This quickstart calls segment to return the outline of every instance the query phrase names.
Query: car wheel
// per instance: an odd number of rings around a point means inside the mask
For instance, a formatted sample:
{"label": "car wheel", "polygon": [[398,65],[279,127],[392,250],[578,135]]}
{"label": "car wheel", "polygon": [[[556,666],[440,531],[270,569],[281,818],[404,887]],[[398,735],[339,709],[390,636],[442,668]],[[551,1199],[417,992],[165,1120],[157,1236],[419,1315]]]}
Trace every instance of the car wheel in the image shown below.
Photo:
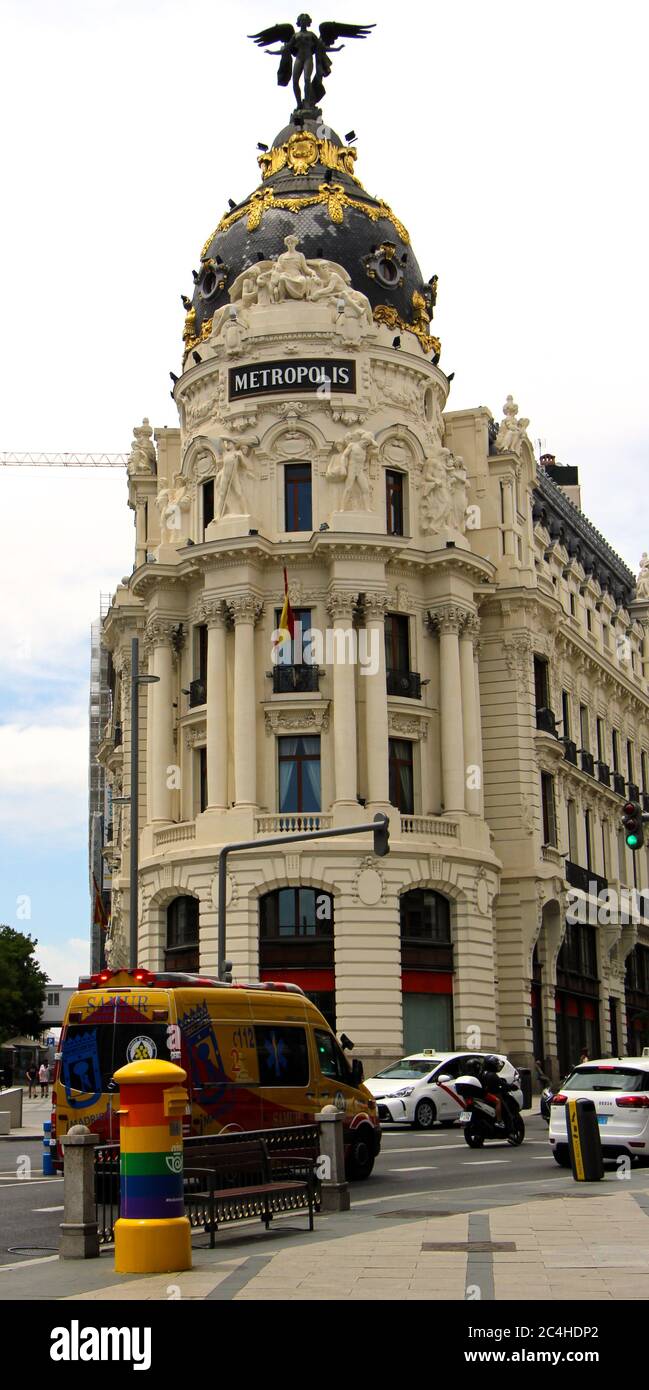
{"label": "car wheel", "polygon": [[453,1118],[451,1119],[446,1119],[440,1120],[440,1126],[443,1128],[449,1128],[453,1127],[457,1125],[457,1118]]}
{"label": "car wheel", "polygon": [[436,1108],[432,1100],[424,1097],[417,1105],[415,1110],[414,1123],[415,1127],[420,1130],[427,1130],[433,1127],[437,1117]]}
{"label": "car wheel", "polygon": [[463,1132],[465,1141],[470,1148],[475,1149],[481,1148],[484,1144],[484,1134],[476,1129],[471,1125],[465,1127]]}
{"label": "car wheel", "polygon": [[368,1178],[373,1170],[375,1158],[369,1135],[365,1133],[366,1127],[353,1136],[349,1155],[346,1166],[346,1177],[351,1180],[364,1180]]}
{"label": "car wheel", "polygon": [[555,1161],[558,1165],[564,1168],[570,1168],[570,1164],[569,1151],[567,1145],[559,1145],[552,1150],[552,1154]]}

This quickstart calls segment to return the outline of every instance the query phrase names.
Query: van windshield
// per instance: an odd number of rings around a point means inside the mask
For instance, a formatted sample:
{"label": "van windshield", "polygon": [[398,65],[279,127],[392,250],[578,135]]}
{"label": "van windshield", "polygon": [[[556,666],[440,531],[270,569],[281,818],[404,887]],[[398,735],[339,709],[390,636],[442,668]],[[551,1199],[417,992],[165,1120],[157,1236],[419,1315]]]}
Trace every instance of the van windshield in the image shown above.
{"label": "van windshield", "polygon": [[93,1025],[70,1025],[66,1031],[61,1053],[60,1078],[68,1096],[72,1093],[93,1094],[118,1090],[118,1086],[113,1080],[113,1072],[130,1062],[155,1058],[169,1059],[167,1044],[167,1024],[141,1022],[135,1023],[112,1023]]}

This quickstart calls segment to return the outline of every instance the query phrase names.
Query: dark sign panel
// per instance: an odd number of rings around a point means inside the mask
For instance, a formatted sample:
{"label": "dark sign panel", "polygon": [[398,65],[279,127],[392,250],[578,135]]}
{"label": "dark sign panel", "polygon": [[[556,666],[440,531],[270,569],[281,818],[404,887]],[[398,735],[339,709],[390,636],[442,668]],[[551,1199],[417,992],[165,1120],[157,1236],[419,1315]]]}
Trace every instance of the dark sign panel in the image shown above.
{"label": "dark sign panel", "polygon": [[290,361],[277,361],[229,369],[229,400],[233,401],[255,395],[305,393],[325,395],[356,392],[356,365],[353,360],[329,359],[302,359]]}

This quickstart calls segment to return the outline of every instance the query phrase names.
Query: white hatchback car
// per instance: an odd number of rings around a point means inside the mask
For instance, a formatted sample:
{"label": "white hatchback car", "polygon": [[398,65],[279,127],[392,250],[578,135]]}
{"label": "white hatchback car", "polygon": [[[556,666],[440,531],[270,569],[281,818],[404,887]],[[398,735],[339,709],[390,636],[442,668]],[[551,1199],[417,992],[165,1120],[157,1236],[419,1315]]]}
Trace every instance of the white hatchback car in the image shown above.
{"label": "white hatchback car", "polygon": [[593,1059],[576,1067],[562,1083],[550,1104],[549,1141],[555,1161],[563,1167],[570,1167],[567,1128],[566,1103],[568,1099],[585,1098],[595,1103],[604,1158],[614,1158],[622,1154],[639,1157],[649,1157],[649,1057]]}
{"label": "white hatchback car", "polygon": [[[472,1073],[472,1068],[487,1055],[501,1055],[504,1064],[500,1074],[506,1081],[520,1083],[519,1073],[503,1054],[468,1052],[435,1052],[431,1049],[405,1057],[364,1082],[376,1100],[379,1119],[383,1122],[414,1125],[417,1129],[428,1130],[438,1120],[442,1126],[450,1126],[455,1123],[463,1107],[460,1101],[436,1083],[438,1078],[450,1078],[449,1091],[455,1078]],[[523,1105],[522,1093],[519,1088],[511,1093],[521,1109]]]}

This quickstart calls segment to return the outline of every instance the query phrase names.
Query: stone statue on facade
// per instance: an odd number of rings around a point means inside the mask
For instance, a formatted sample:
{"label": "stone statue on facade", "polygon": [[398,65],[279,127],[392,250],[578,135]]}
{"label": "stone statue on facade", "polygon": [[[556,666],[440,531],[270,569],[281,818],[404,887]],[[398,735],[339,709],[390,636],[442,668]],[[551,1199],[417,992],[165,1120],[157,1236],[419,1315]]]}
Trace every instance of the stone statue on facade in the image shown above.
{"label": "stone statue on facade", "polygon": [[228,515],[236,516],[247,515],[250,510],[247,500],[245,485],[246,476],[254,479],[255,475],[248,461],[248,446],[225,436],[220,442],[220,452],[217,456],[217,470],[215,478],[214,519],[218,521]]}
{"label": "stone statue on facade", "polygon": [[448,527],[463,534],[466,529],[467,491],[467,475],[462,458],[454,456],[450,450],[440,446],[424,463],[419,509],[421,530],[424,534],[433,533]]}
{"label": "stone statue on facade", "polygon": [[[334,22],[320,23],[318,36],[310,29],[311,17],[304,12],[297,17],[297,31],[291,23],[275,24],[249,37],[259,46],[267,48],[271,56],[279,56],[278,85],[287,87],[291,81],[298,110],[315,110],[325,91],[323,80],[331,71],[330,53],[340,51],[335,45],[340,37],[362,39],[369,35],[374,25],[362,25]],[[271,49],[270,44],[281,43],[279,51]],[[304,88],[303,93],[300,87],[301,80]]]}
{"label": "stone statue on facade", "polygon": [[271,300],[275,303],[283,302],[287,299],[302,300],[310,298],[310,289],[318,284],[318,277],[310,268],[304,255],[297,250],[299,238],[289,234],[283,241],[287,249],[277,257],[270,274],[269,287]]}
{"label": "stone statue on facade", "polygon": [[174,479],[175,487],[168,489],[163,489],[159,492],[156,502],[160,518],[160,527],[161,543],[171,544],[179,542],[183,531],[184,517],[190,506],[190,501],[185,480],[179,473]]}
{"label": "stone statue on facade", "polygon": [[325,260],[308,260],[298,249],[298,238],[290,234],[285,239],[286,250],[273,261],[262,261],[246,269],[234,282],[230,291],[231,305],[221,310],[214,320],[212,342],[220,333],[232,310],[236,305],[237,319],[242,319],[242,313],[254,306],[264,307],[289,301],[295,302],[324,303],[331,302],[339,330],[348,331],[350,338],[356,334],[356,323],[364,331],[373,330],[374,324],[371,306],[366,295],[352,287],[348,272],[341,265]]}
{"label": "stone statue on facade", "polygon": [[148,419],[144,417],[141,425],[134,427],[130,454],[127,464],[127,469],[129,476],[136,474],[156,474],[156,450],[152,439],[153,431]]}
{"label": "stone statue on facade", "polygon": [[639,573],[636,586],[636,598],[642,600],[649,600],[649,556],[647,552],[643,552],[640,562]]}
{"label": "stone statue on facade", "polygon": [[518,406],[509,394],[503,407],[504,418],[499,427],[495,442],[496,450],[500,452],[511,452],[520,457],[523,441],[530,443],[527,434],[527,429],[530,423],[529,419],[523,418],[518,419]]}
{"label": "stone statue on facade", "polygon": [[341,511],[361,510],[366,511],[371,510],[371,496],[370,475],[375,460],[378,456],[378,447],[373,434],[358,427],[349,432],[340,451],[331,459],[326,471],[327,478],[334,481],[345,480],[341,504]]}

